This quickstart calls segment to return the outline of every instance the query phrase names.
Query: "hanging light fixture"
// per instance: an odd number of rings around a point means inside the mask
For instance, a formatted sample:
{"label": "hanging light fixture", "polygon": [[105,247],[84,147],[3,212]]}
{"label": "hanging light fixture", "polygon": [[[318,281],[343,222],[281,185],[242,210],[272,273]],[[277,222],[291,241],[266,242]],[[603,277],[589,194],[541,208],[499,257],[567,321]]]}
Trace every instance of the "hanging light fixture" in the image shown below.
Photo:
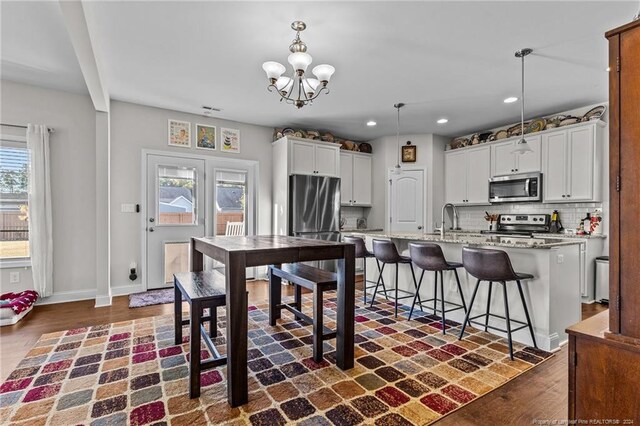
{"label": "hanging light fixture", "polygon": [[397,110],[397,163],[393,171],[394,174],[401,174],[402,172],[400,161],[401,159],[400,154],[401,150],[400,145],[400,109],[406,105],[403,103],[398,103],[393,105]]}
{"label": "hanging light fixture", "polygon": [[266,74],[269,81],[268,90],[280,94],[281,100],[293,105],[299,109],[308,104],[312,103],[323,91],[329,93],[327,86],[336,69],[332,65],[322,64],[313,68],[312,72],[316,78],[307,78],[305,73],[312,61],[312,57],[307,52],[307,46],[300,38],[300,32],[306,30],[306,24],[301,21],[294,21],[290,26],[296,32],[296,36],[289,48],[291,53],[288,57],[288,61],[293,69],[292,77],[282,76],[286,72],[286,67],[278,62],[270,61],[263,63],[262,67]]}
{"label": "hanging light fixture", "polygon": [[532,148],[530,147],[525,138],[524,119],[524,104],[525,100],[524,96],[525,86],[525,57],[533,52],[531,48],[525,48],[520,50],[516,51],[515,55],[517,58],[521,58],[521,139],[517,143],[515,149],[511,152],[514,154],[521,154],[521,155],[533,152]]}

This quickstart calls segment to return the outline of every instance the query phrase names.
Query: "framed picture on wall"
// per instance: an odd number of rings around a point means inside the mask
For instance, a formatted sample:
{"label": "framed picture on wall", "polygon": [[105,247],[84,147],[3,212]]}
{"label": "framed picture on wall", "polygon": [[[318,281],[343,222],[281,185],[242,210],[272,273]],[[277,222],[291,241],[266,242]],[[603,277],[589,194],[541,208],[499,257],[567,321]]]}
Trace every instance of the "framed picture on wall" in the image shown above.
{"label": "framed picture on wall", "polygon": [[416,153],[417,149],[415,145],[412,145],[410,141],[408,141],[405,146],[402,146],[402,153],[401,151],[402,162],[416,162]]}
{"label": "framed picture on wall", "polygon": [[187,122],[169,119],[168,122],[168,145],[171,146],[185,147],[189,148],[191,145],[190,122]]}
{"label": "framed picture on wall", "polygon": [[240,131],[235,129],[221,128],[221,143],[220,147],[221,151],[225,152],[240,153]]}
{"label": "framed picture on wall", "polygon": [[199,124],[196,124],[196,148],[212,150],[216,150],[216,126],[211,126]]}

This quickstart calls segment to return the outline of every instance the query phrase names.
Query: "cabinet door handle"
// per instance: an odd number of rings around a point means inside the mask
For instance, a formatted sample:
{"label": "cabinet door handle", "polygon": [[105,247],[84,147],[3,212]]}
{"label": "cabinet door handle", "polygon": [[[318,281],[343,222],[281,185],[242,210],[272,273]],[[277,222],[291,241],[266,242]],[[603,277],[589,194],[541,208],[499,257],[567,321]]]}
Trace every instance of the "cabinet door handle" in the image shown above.
{"label": "cabinet door handle", "polygon": [[570,195],[569,193],[567,196],[568,198],[572,196]]}
{"label": "cabinet door handle", "polygon": [[563,198],[567,197],[565,196],[567,195],[562,195]]}

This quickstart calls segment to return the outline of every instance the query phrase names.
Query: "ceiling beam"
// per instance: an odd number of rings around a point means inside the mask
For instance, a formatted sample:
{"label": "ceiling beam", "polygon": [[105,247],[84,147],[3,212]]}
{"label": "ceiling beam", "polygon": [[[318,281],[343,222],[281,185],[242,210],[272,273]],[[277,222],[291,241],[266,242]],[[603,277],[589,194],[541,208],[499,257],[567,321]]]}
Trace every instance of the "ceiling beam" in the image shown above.
{"label": "ceiling beam", "polygon": [[91,39],[82,3],[80,0],[67,1],[65,0],[58,0],[70,38],[94,106],[97,111],[109,112],[109,95],[100,74],[99,65]]}

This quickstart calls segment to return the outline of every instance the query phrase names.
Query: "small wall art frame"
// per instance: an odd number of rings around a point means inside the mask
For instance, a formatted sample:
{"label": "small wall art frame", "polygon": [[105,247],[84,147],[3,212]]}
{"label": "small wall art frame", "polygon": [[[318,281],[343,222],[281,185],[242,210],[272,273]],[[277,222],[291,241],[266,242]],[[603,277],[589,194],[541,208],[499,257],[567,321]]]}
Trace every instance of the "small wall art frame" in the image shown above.
{"label": "small wall art frame", "polygon": [[168,145],[173,146],[189,148],[191,145],[191,123],[177,120],[169,119],[168,122]]}
{"label": "small wall art frame", "polygon": [[196,148],[201,149],[212,150],[216,150],[217,146],[216,135],[216,127],[202,124],[196,124]]}
{"label": "small wall art frame", "polygon": [[412,163],[416,162],[417,152],[417,148],[414,144],[413,146],[410,141],[407,141],[406,145],[402,146],[401,149],[401,154],[402,162],[405,163]]}
{"label": "small wall art frame", "polygon": [[220,149],[222,152],[239,153],[240,151],[240,131],[236,129],[221,128]]}

